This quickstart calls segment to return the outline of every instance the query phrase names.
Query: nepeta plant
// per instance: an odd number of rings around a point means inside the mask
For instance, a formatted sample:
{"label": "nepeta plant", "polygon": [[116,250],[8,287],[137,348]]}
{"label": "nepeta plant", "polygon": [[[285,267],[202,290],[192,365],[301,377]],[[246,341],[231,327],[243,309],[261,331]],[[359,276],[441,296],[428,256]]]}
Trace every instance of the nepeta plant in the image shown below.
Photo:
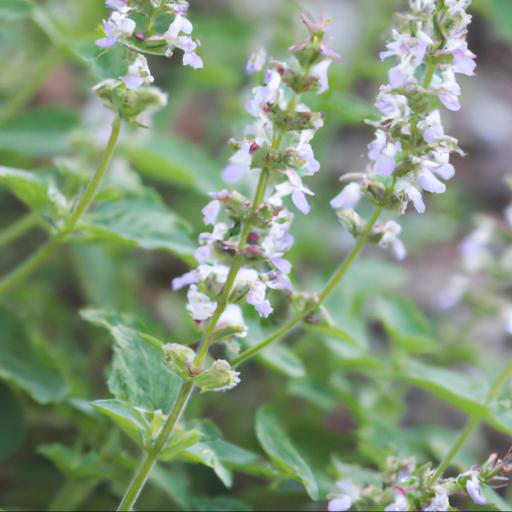
{"label": "nepeta plant", "polygon": [[[186,310],[197,330],[192,339],[181,339],[177,330],[165,342],[130,315],[107,310],[83,309],[82,318],[109,331],[116,342],[107,384],[114,398],[87,402],[69,395],[65,407],[92,420],[72,450],[59,445],[44,445],[39,450],[69,476],[50,508],[75,508],[100,480],[108,480],[116,496],[122,496],[117,510],[133,510],[149,481],[171,496],[183,508],[239,509],[238,500],[184,499],[179,477],[163,471],[163,463],[185,461],[210,467],[227,488],[233,484],[233,468],[269,481],[273,486],[302,484],[311,500],[326,500],[328,510],[451,511],[459,499],[485,506],[500,500],[492,489],[506,484],[512,467],[511,452],[500,458],[495,453],[479,466],[456,460],[462,447],[483,420],[509,434],[510,403],[502,399],[502,391],[512,372],[510,363],[496,376],[492,385],[467,389],[454,373],[442,368],[444,348],[435,352],[418,312],[406,302],[391,299],[377,305],[383,327],[397,345],[388,358],[374,355],[344,328],[342,315],[326,306],[368,242],[389,250],[400,261],[408,255],[397,219],[411,207],[423,215],[427,193],[441,194],[455,174],[452,154],[464,155],[456,139],[444,133],[442,110],[460,110],[458,75],[474,76],[476,56],[467,48],[470,0],[410,0],[380,58],[391,63],[386,84],[380,87],[375,105],[380,117],[367,123],[375,129],[365,170],[341,175],[342,190],[333,198],[315,196],[315,178],[322,167],[311,146],[329,111],[315,111],[330,87],[329,70],[340,58],[331,48],[328,30],[331,19],[302,16],[306,39],[289,47],[287,60],[271,58],[261,49],[252,54],[245,67],[248,76],[257,83],[244,107],[250,121],[242,132],[229,141],[233,153],[220,174],[226,186],[207,191],[208,200],[199,213],[205,227],[192,247],[185,222],[171,215],[154,190],[144,187],[120,158],[121,178],[110,167],[123,127],[152,129],[148,113],[165,107],[168,96],[156,87],[147,56],[181,58],[183,66],[199,70],[203,65],[186,0],[105,0],[108,13],[95,40],[95,63],[108,56],[116,63],[92,89],[113,117],[112,128],[99,166],[87,182],[77,169],[90,164],[90,155],[56,160],[55,167],[74,177],[63,185],[52,175],[47,181],[31,172],[0,167],[0,177],[8,182],[15,194],[47,220],[48,240],[37,252],[0,280],[0,294],[7,294],[50,259],[65,244],[105,239],[133,244],[144,249],[165,248],[193,267],[171,281],[174,297],[186,296]],[[245,374],[242,364],[259,355],[272,364],[294,366],[293,353],[274,343],[300,328],[312,334],[311,343],[325,336],[344,344],[337,354],[364,377],[351,382],[336,374],[328,381],[352,408],[355,420],[371,427],[346,442],[357,442],[357,455],[332,459],[328,470],[317,477],[269,408],[260,408],[256,414],[256,435],[268,459],[226,441],[214,423],[184,414],[198,393],[219,408],[236,393],[246,399]],[[367,422],[379,408],[394,407],[391,395],[404,403],[403,382],[432,392],[469,415],[465,428],[435,452],[437,438],[428,453],[414,453],[410,442],[385,443],[371,429],[386,437],[399,423]],[[290,256],[297,224],[324,200],[356,241],[322,288],[316,294],[299,288]],[[495,263],[489,247],[494,230],[486,220],[462,245],[462,255],[470,272]],[[327,380],[289,389],[329,409]],[[470,288],[468,278],[459,276],[439,300],[443,307],[454,306]],[[136,445],[140,460],[124,449],[121,438],[104,427],[102,414],[114,423]],[[510,305],[506,299],[491,293],[496,308],[510,323]],[[25,384],[37,402],[51,401],[41,389]],[[16,383],[20,376],[0,364],[0,376]],[[501,276],[510,267],[509,249],[499,259]],[[354,298],[352,308],[363,324],[370,320]],[[27,229],[23,225],[0,238],[2,245]],[[434,358],[429,365],[409,356],[409,352]],[[27,359],[39,360],[39,351],[30,344]],[[53,359],[48,357],[42,366],[48,374]],[[137,223],[147,213],[148,223]],[[75,480],[86,484],[75,489]]]}

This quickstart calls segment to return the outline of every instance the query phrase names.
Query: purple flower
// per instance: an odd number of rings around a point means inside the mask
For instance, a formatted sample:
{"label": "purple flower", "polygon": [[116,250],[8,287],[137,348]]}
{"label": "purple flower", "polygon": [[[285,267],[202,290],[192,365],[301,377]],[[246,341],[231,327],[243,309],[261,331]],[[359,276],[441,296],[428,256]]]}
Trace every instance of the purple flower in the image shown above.
{"label": "purple flower", "polygon": [[172,279],[172,290],[177,291],[183,288],[192,284],[196,284],[198,281],[198,277],[196,272],[197,271],[193,270],[186,273],[179,277]]}
{"label": "purple flower", "polygon": [[478,473],[475,471],[471,471],[471,478],[467,480],[466,485],[466,490],[471,499],[478,505],[483,506],[487,505],[487,501],[484,495],[483,495],[478,476]]}
{"label": "purple flower", "polygon": [[277,205],[281,205],[281,199],[291,194],[292,200],[298,210],[307,215],[312,210],[307,200],[306,195],[314,196],[314,194],[310,189],[304,186],[300,177],[294,170],[290,169],[286,171],[287,181],[277,185],[275,188],[276,192],[269,201],[273,202]]}
{"label": "purple flower", "polygon": [[266,51],[262,48],[260,48],[253,52],[248,61],[246,65],[246,70],[247,74],[251,75],[262,70],[267,58]]}
{"label": "purple flower", "polygon": [[335,198],[330,201],[330,206],[335,209],[350,209],[355,207],[361,197],[361,188],[359,184],[355,182],[351,182],[346,186],[344,188]]}
{"label": "purple flower", "polygon": [[132,35],[136,27],[136,23],[131,19],[127,17],[126,13],[122,13],[118,11],[114,11],[108,20],[103,20],[103,29],[105,37],[97,40],[96,45],[102,48],[108,48],[112,46],[120,39],[126,39]]}
{"label": "purple flower", "polygon": [[116,10],[122,13],[128,12],[130,8],[128,6],[128,1],[126,0],[105,0],[105,3],[106,7],[112,9],[112,10]]}
{"label": "purple flower", "polygon": [[318,94],[322,94],[324,92],[329,89],[328,74],[328,70],[330,65],[332,61],[330,59],[326,59],[315,65],[311,70],[310,75],[318,80],[319,85],[317,91]]}
{"label": "purple flower", "polygon": [[233,154],[229,160],[229,163],[222,172],[222,178],[228,183],[235,183],[244,177],[244,175],[248,173],[251,167],[252,161],[252,157],[250,152],[251,144],[248,140],[243,142],[239,150]]}
{"label": "purple flower", "polygon": [[122,79],[128,89],[135,89],[143,85],[148,85],[153,83],[154,79],[149,69],[146,58],[142,55],[138,54],[134,62],[129,66],[128,73]]}
{"label": "purple flower", "polygon": [[205,225],[214,225],[218,216],[220,212],[221,206],[221,202],[215,199],[210,202],[202,209],[203,219]]}

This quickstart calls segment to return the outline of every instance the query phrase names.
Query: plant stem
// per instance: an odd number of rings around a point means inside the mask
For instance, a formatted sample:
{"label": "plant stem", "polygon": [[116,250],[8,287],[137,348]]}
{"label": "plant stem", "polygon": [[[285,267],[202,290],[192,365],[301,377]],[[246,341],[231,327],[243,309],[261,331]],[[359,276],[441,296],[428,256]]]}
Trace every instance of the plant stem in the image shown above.
{"label": "plant stem", "polygon": [[241,353],[231,361],[232,365],[236,366],[250,358],[274,341],[281,337],[302,321],[304,317],[312,313],[323,303],[338,284],[343,278],[361,251],[365,244],[383,209],[383,207],[379,205],[374,211],[365,228],[351,252],[338,268],[319,295],[317,300],[314,305],[307,309],[300,312],[287,323],[264,340],[256,345],[247,349]]}
{"label": "plant stem", "polygon": [[167,441],[186,407],[194,388],[192,382],[185,382],[182,385],[172,409],[168,417],[150,450],[145,455],[141,463],[125,493],[125,494],[117,509],[119,511],[131,511],[137,500],[149,477],[151,471]]}
{"label": "plant stem", "polygon": [[[439,479],[450,465],[457,454],[480,423],[483,414],[479,413],[471,416],[464,429],[459,435],[452,446],[447,455],[443,458],[432,479],[432,483]],[[490,390],[484,402],[484,405],[488,405],[497,397],[505,383],[512,375],[512,363],[510,363],[500,374]]]}
{"label": "plant stem", "polygon": [[39,216],[34,213],[27,213],[22,217],[5,228],[0,234],[0,249],[21,237],[38,225],[39,221]]}
{"label": "plant stem", "polygon": [[0,281],[0,295],[4,294],[10,290],[25,279],[41,266],[45,263],[45,262],[65,240],[67,236],[71,233],[76,226],[81,216],[87,209],[90,205],[93,199],[103,177],[108,168],[110,162],[118,139],[121,125],[121,118],[116,118],[113,123],[110,137],[102,158],[98,167],[77,205],[59,232],[50,239],[31,256],[12,271],[5,276]]}

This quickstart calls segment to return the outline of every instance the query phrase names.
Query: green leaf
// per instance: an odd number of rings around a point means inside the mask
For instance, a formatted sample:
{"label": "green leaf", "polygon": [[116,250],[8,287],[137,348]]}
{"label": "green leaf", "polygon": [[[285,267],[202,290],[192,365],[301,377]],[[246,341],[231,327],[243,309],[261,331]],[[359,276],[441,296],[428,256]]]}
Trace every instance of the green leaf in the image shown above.
{"label": "green leaf", "polygon": [[431,336],[431,330],[427,320],[421,312],[412,301],[402,297],[395,297],[388,296],[377,301],[375,313],[380,320],[391,339],[397,346],[411,353],[421,354],[426,353],[434,353],[439,349],[439,345]]}
{"label": "green leaf", "polygon": [[314,380],[309,377],[304,377],[306,378],[292,380],[288,383],[287,390],[290,395],[299,397],[307,401],[311,404],[325,411],[329,411],[335,408],[338,403],[336,397],[329,388],[325,385],[325,381],[319,380]]}
{"label": "green leaf", "polygon": [[194,189],[203,193],[222,187],[220,176],[220,167],[215,164],[211,156],[205,153],[198,147],[186,141],[169,135],[161,136],[156,135],[139,143],[135,141],[122,147],[135,167],[144,175],[162,182]]}
{"label": "green leaf", "polygon": [[73,450],[59,443],[40,445],[36,451],[52,461],[64,475],[70,476],[76,479],[96,479],[98,475],[107,476],[110,470],[101,460],[99,455],[92,451],[83,455],[79,450]]}
{"label": "green leaf", "polygon": [[[164,363],[163,348],[147,341],[136,330],[121,323],[120,317],[110,312],[105,312],[103,317],[99,311],[81,313],[86,320],[108,329],[115,340],[112,367],[108,382],[109,388],[116,398],[149,411],[161,410],[167,413],[171,408],[175,400],[181,381],[178,377],[171,372]],[[128,325],[132,326],[135,322],[131,321]]]}
{"label": "green leaf", "polygon": [[202,434],[199,430],[193,429],[188,431],[175,428],[168,443],[162,451],[159,459],[167,462],[176,458],[185,450],[190,448],[200,441]]}
{"label": "green leaf", "polygon": [[111,399],[107,400],[98,400],[90,403],[95,409],[109,417],[115,423],[137,444],[142,447],[147,433],[150,428],[150,424],[143,412],[129,403],[121,400]]}
{"label": "green leaf", "polygon": [[22,443],[25,436],[25,425],[22,407],[9,387],[0,383],[0,461],[5,461],[18,450]]}
{"label": "green leaf", "polygon": [[455,407],[469,414],[479,414],[486,415],[489,409],[483,404],[487,391],[488,387],[486,383],[467,377],[453,371],[428,365],[417,361],[409,360],[400,373],[400,378],[411,384],[415,385],[430,392],[439,398],[449,403]]}
{"label": "green leaf", "polygon": [[4,185],[8,187],[16,197],[26,204],[30,208],[40,214],[52,217],[61,217],[66,210],[66,200],[60,192],[51,176],[42,172],[34,172],[5,167],[0,167],[0,185]]}
{"label": "green leaf", "polygon": [[208,443],[198,442],[181,454],[180,458],[187,461],[200,463],[213,469],[215,473],[225,486],[229,488],[233,485],[233,476],[231,471],[225,466],[216,453],[209,445]]}
{"label": "green leaf", "polygon": [[289,477],[297,480],[303,483],[310,497],[314,500],[318,500],[319,496],[317,483],[311,470],[300,454],[293,445],[288,436],[279,423],[278,418],[268,407],[264,406],[259,408],[256,415],[256,435],[261,445],[266,453],[277,467],[285,472]]}
{"label": "green leaf", "polygon": [[54,361],[43,346],[30,338],[21,321],[10,311],[0,310],[0,378],[18,387],[31,395],[33,399],[42,404],[61,402],[69,392],[67,384]]}
{"label": "green leaf", "polygon": [[73,129],[78,126],[79,119],[72,111],[54,108],[38,108],[18,115],[0,128],[0,150],[9,151],[31,156],[49,156],[67,152],[71,149],[70,140],[70,134]]}
{"label": "green leaf", "polygon": [[192,510],[195,512],[251,512],[253,509],[247,504],[235,498],[224,496],[216,496],[214,497],[201,497],[193,499],[192,504]]}
{"label": "green leaf", "polygon": [[259,352],[257,357],[267,366],[291,378],[298,378],[303,377],[306,373],[303,363],[300,359],[294,352],[284,345],[275,344],[270,346]]}
{"label": "green leaf", "polygon": [[304,324],[305,328],[313,333],[317,333],[324,336],[330,337],[343,342],[359,349],[362,345],[357,339],[345,330],[339,327],[334,325],[320,324],[308,324]]}
{"label": "green leaf", "polygon": [[327,338],[323,340],[326,346],[339,361],[339,365],[352,371],[370,372],[374,372],[378,370],[382,371],[386,371],[389,366],[385,358],[372,355],[368,350],[354,347],[342,342],[338,339]]}
{"label": "green leaf", "polygon": [[490,415],[483,419],[498,430],[512,436],[512,401],[508,400],[501,400],[489,407],[490,411]]}
{"label": "green leaf", "polygon": [[30,16],[32,8],[32,2],[29,0],[2,0],[0,3],[0,17],[3,21],[10,20],[15,20],[25,18]]}
{"label": "green leaf", "polygon": [[190,262],[196,247],[190,237],[190,229],[187,223],[176,215],[164,205],[155,194],[150,195],[129,197],[115,201],[111,201],[98,204],[94,211],[84,215],[78,227],[81,235],[85,235],[86,239],[101,239],[117,241],[148,250],[163,250],[168,251]]}
{"label": "green leaf", "polygon": [[496,510],[506,512],[511,510],[512,504],[508,502],[500,496],[497,492],[487,485],[483,484],[481,487],[482,492],[488,503],[485,509],[489,510],[488,505],[495,506]]}

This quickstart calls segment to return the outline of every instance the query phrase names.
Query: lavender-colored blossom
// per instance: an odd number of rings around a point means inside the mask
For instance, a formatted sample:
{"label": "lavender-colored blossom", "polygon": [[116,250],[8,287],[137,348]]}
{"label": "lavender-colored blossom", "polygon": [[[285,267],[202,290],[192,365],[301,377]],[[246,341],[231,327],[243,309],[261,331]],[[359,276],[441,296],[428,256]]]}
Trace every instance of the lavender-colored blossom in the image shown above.
{"label": "lavender-colored blossom", "polygon": [[335,209],[349,209],[354,208],[360,199],[362,194],[360,185],[356,182],[352,182],[347,185],[335,198],[330,201],[330,206]]}
{"label": "lavender-colored blossom", "polygon": [[330,59],[326,59],[315,65],[311,70],[310,75],[318,80],[318,86],[317,93],[321,94],[328,90],[329,86],[328,75],[328,71],[330,66],[332,62]]}
{"label": "lavender-colored blossom", "polygon": [[221,201],[215,199],[210,202],[202,209],[203,219],[205,225],[214,225],[220,212],[221,208]]}
{"label": "lavender-colored blossom", "polygon": [[375,230],[379,233],[383,233],[382,237],[379,242],[379,245],[384,248],[390,248],[395,258],[400,261],[404,259],[407,255],[407,251],[404,244],[399,238],[402,228],[396,221],[391,220],[381,225],[376,225]]}
{"label": "lavender-colored blossom", "polygon": [[252,158],[250,150],[252,144],[248,141],[244,141],[238,151],[233,154],[229,160],[229,163],[222,172],[222,178],[228,183],[235,183],[244,177],[250,170],[252,162]]}
{"label": "lavender-colored blossom", "polygon": [[386,512],[405,512],[410,510],[410,506],[408,501],[405,495],[400,491],[395,492],[395,498],[393,502],[387,506],[384,510]]}
{"label": "lavender-colored blossom", "polygon": [[126,13],[122,13],[118,11],[113,11],[108,20],[103,20],[103,29],[105,37],[97,40],[96,45],[102,48],[108,48],[116,44],[118,40],[130,37],[133,33],[136,27],[136,23],[132,19],[128,18]]}
{"label": "lavender-colored blossom", "polygon": [[128,70],[128,74],[123,77],[123,81],[128,89],[135,89],[143,85],[149,85],[154,82],[154,77],[151,75],[146,58],[142,55],[138,54],[134,62],[129,66]]}
{"label": "lavender-colored blossom", "polygon": [[220,317],[216,327],[216,332],[222,329],[231,328],[236,328],[240,330],[237,333],[237,337],[242,338],[246,336],[248,332],[247,327],[244,321],[241,308],[235,304],[228,304],[223,312]]}
{"label": "lavender-colored blossom", "polygon": [[192,284],[189,289],[187,295],[188,304],[186,306],[191,315],[194,320],[199,321],[209,320],[213,314],[217,306],[217,303],[213,301],[205,294],[199,291],[196,285]]}
{"label": "lavender-colored blossom", "polygon": [[435,495],[433,499],[430,503],[424,510],[426,512],[447,512],[450,506],[448,493],[444,487],[439,485],[434,488]]}
{"label": "lavender-colored blossom", "polygon": [[328,504],[328,512],[344,512],[350,509],[355,501],[358,499],[359,493],[359,489],[356,488],[350,479],[344,479],[336,482],[337,491],[331,495]]}
{"label": "lavender-colored blossom", "polygon": [[252,53],[246,65],[246,71],[249,75],[253,74],[262,70],[267,58],[266,52],[262,47]]}
{"label": "lavender-colored blossom", "polygon": [[113,10],[116,10],[122,13],[128,12],[129,8],[127,0],[105,0],[105,4],[107,8],[109,8]]}
{"label": "lavender-colored blossom", "polygon": [[195,270],[192,270],[172,280],[172,291],[176,291],[181,289],[192,284],[197,284],[199,280],[197,274]]}
{"label": "lavender-colored blossom", "polygon": [[254,88],[253,93],[253,97],[245,106],[247,112],[252,116],[256,117],[260,114],[262,107],[268,103],[272,104],[278,102],[282,79],[280,73],[275,69],[268,70],[265,76],[265,86],[259,86]]}
{"label": "lavender-colored blossom", "polygon": [[471,471],[471,477],[467,480],[466,485],[466,490],[469,496],[477,505],[484,506],[487,504],[487,500],[483,494],[480,484],[477,471]]}
{"label": "lavender-colored blossom", "polygon": [[275,187],[276,192],[275,193],[270,200],[274,202],[274,204],[278,205],[282,204],[282,198],[291,195],[293,203],[299,211],[306,215],[310,213],[311,208],[307,200],[306,195],[314,196],[314,194],[310,189],[304,186],[300,177],[296,171],[290,169],[285,172],[288,179],[287,181],[279,184]]}

